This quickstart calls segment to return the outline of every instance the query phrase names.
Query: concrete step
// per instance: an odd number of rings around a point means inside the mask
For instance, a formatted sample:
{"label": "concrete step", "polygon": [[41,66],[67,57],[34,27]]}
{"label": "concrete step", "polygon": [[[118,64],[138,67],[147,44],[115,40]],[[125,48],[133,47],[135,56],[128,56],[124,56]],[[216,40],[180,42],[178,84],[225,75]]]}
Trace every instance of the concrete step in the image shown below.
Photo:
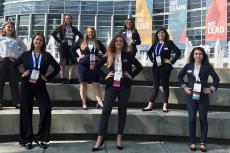
{"label": "concrete step", "polygon": [[[79,93],[79,84],[61,84],[59,83],[55,84],[51,83],[47,83],[47,87],[50,97],[53,102],[53,105],[56,106],[54,101],[65,101],[65,102],[70,101],[80,102],[81,101]],[[133,85],[132,88],[131,96],[130,97],[129,102],[143,103],[147,103],[152,91],[153,87],[149,86]],[[230,96],[226,95],[230,95],[230,89],[228,88],[219,88],[218,91],[213,94],[210,95],[210,105],[213,106],[217,106],[228,107],[230,110]],[[182,88],[176,87],[170,87],[170,91],[169,102],[171,104],[186,104],[186,97],[185,93]],[[96,101],[91,85],[88,85],[88,90],[87,97],[88,101]],[[6,84],[5,89],[4,99],[6,100],[10,100],[10,90],[8,84]],[[162,103],[162,89],[161,87],[158,96],[156,100],[156,103]],[[104,85],[102,85],[102,93],[104,96]],[[6,106],[11,106],[7,103],[3,104]],[[63,103],[64,104],[60,106],[65,106],[65,104]]]}
{"label": "concrete step", "polygon": [[[127,121],[124,133],[132,135],[133,134],[147,135],[170,136],[188,136],[188,118],[187,111],[181,110],[171,110],[167,113],[164,113],[160,110],[156,110],[149,112],[144,112],[139,109],[128,109]],[[92,109],[85,111],[80,108],[56,108],[54,107],[52,111],[52,119],[51,134],[96,134],[98,130],[98,126],[101,112],[101,110],[96,109]],[[230,139],[230,134],[229,130],[230,124],[230,112],[209,112],[208,117],[209,127],[208,138]],[[0,111],[0,135],[14,135],[18,134],[19,116],[19,110],[9,108]],[[114,108],[111,115],[109,124],[108,129],[108,134],[116,134],[117,128],[117,110],[118,109]],[[37,131],[39,116],[38,110],[39,109],[35,108],[33,118],[34,131]],[[197,123],[197,136],[199,136],[199,123]]]}
{"label": "concrete step", "polygon": [[[102,148],[98,153],[151,153],[149,152],[156,153],[191,153],[189,146],[188,141],[184,142],[164,141],[124,141],[124,148],[122,151],[117,149],[116,146],[116,142],[113,140],[107,141],[106,139]],[[94,146],[95,140],[83,140],[79,141],[51,141],[48,149],[44,150],[35,145],[32,151],[25,150],[25,148],[18,145],[18,142],[14,142],[0,143],[1,153],[26,153],[30,152],[35,153],[89,153],[93,146]],[[219,144],[215,142],[216,143],[208,143],[208,152],[211,153],[229,153],[230,151],[230,146],[225,144]]]}

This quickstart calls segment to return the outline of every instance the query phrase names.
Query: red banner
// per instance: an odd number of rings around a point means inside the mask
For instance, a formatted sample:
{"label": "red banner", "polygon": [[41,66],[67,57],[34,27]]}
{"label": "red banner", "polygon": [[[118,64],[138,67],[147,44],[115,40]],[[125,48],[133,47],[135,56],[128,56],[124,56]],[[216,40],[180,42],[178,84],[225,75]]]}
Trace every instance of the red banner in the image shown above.
{"label": "red banner", "polygon": [[206,18],[206,26],[205,35],[206,41],[216,41],[219,37],[219,40],[226,40],[227,38],[227,0],[212,0],[212,2],[208,10],[208,12]]}

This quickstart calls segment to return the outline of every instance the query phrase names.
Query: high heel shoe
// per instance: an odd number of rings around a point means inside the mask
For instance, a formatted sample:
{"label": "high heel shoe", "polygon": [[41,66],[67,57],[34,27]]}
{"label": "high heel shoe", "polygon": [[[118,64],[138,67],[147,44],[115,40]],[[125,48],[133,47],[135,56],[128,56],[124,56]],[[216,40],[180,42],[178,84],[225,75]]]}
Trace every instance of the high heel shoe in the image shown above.
{"label": "high heel shoe", "polygon": [[192,144],[190,146],[190,150],[192,151],[196,151],[196,146],[194,147],[191,146]]}
{"label": "high heel shoe", "polygon": [[203,152],[207,152],[207,148],[205,144],[200,144],[204,146],[204,148],[200,147],[200,151]]}
{"label": "high heel shoe", "polygon": [[118,146],[117,144],[117,149],[119,150],[123,150],[123,146]]}
{"label": "high heel shoe", "polygon": [[103,108],[98,102],[96,105],[97,110],[98,109],[102,109]]}
{"label": "high heel shoe", "polygon": [[99,151],[99,149],[103,146],[103,142],[105,141],[102,140],[98,148],[94,148],[94,146],[91,151],[94,152],[95,151]]}
{"label": "high heel shoe", "polygon": [[150,108],[143,108],[142,111],[152,111],[154,109]]}

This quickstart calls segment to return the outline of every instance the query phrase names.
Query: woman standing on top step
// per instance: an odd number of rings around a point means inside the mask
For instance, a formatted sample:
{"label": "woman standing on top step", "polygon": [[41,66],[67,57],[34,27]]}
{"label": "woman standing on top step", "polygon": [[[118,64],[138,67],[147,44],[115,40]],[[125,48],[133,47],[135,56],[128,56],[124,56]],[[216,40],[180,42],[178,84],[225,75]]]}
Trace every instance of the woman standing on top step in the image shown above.
{"label": "woman standing on top step", "polygon": [[[200,127],[201,125],[200,131],[201,135],[200,142],[200,149],[203,153],[207,151],[206,144],[208,128],[207,115],[209,107],[209,95],[215,91],[216,91],[220,80],[218,76],[209,62],[208,56],[202,47],[195,47],[192,51],[189,58],[189,63],[185,65],[183,69],[181,71],[178,76],[178,78],[180,85],[184,90],[187,95],[187,106],[189,118],[189,122],[190,144],[190,150],[195,152],[196,148],[196,123],[197,111],[199,111]],[[214,82],[210,85],[208,85],[208,77],[211,76]],[[184,78],[185,75],[187,75],[188,81],[188,83],[185,83]]]}
{"label": "woman standing on top step", "polygon": [[[173,68],[172,65],[180,58],[181,52],[173,42],[173,41],[169,40],[169,35],[165,28],[159,28],[155,34],[153,44],[151,48],[150,48],[148,52],[148,56],[152,62],[153,64],[152,71],[153,69],[153,90],[151,95],[149,99],[148,106],[145,108],[141,110],[146,111],[151,111],[153,108],[154,100],[155,102],[158,93],[160,84],[160,80],[162,81],[163,89],[163,112],[168,112],[168,107],[167,109],[168,104],[169,92],[169,80],[171,72]],[[175,53],[175,57],[171,59],[171,53],[173,52]]]}

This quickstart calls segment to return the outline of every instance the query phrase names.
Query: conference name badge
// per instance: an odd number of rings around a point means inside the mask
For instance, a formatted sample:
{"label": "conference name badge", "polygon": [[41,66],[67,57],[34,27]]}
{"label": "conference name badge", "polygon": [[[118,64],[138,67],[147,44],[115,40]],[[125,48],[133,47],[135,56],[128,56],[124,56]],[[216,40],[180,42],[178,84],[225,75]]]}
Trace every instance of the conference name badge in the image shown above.
{"label": "conference name badge", "polygon": [[156,56],[156,62],[157,64],[161,64],[161,57],[160,56]]}
{"label": "conference name badge", "polygon": [[201,84],[199,83],[195,83],[194,85],[192,99],[195,100],[200,100],[201,86]]}
{"label": "conference name badge", "polygon": [[29,82],[35,84],[36,84],[37,81],[39,77],[40,71],[36,70],[32,70],[32,71]]}
{"label": "conference name badge", "polygon": [[90,54],[90,62],[95,62],[96,61],[96,57],[95,54]]}

